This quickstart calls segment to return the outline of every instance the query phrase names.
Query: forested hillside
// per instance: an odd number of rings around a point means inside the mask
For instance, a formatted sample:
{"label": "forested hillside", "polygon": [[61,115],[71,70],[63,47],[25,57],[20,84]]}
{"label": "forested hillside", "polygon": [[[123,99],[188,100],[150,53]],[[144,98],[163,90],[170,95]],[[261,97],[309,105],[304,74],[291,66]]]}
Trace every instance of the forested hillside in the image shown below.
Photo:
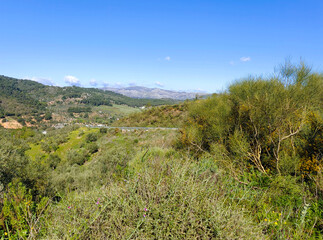
{"label": "forested hillside", "polygon": [[[285,64],[273,76],[266,78],[259,77],[243,79],[231,85],[226,91],[202,100],[197,100],[174,106],[152,108],[124,119],[122,123],[179,126],[180,130],[156,130],[95,129],[71,125],[61,129],[47,128],[45,132],[39,129],[25,127],[17,130],[0,129],[0,234],[3,239],[303,239],[323,239],[323,177],[322,173],[323,125],[323,74],[314,72],[302,63],[298,65]],[[163,115],[160,120],[152,121],[158,115]]]}
{"label": "forested hillside", "polygon": [[41,89],[45,87],[41,84],[35,82],[29,81],[21,81],[11,78],[0,76],[0,117],[9,116],[19,116],[23,114],[30,114],[34,113],[43,112],[45,109],[46,104],[41,102],[37,99],[32,97],[29,93],[34,90]]}

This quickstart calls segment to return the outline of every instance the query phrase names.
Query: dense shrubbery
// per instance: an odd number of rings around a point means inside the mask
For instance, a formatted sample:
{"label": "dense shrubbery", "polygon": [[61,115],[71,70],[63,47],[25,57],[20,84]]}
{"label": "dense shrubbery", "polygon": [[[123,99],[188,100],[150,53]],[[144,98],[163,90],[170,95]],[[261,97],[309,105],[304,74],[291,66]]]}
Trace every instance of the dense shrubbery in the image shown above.
{"label": "dense shrubbery", "polygon": [[[197,156],[205,152],[217,151],[219,147],[224,149],[233,159],[239,157],[239,163],[247,167],[251,164],[264,174],[272,173],[295,174],[300,173],[302,162],[311,160],[312,164],[308,167],[311,173],[316,174],[322,157],[320,152],[322,135],[322,114],[323,76],[312,72],[303,64],[295,68],[288,65],[283,67],[280,75],[267,79],[258,78],[244,80],[232,85],[227,93],[214,96],[206,100],[197,101],[190,106],[187,126],[183,131],[181,143],[186,146]],[[307,148],[305,153],[303,148],[311,143],[312,148]]]}
{"label": "dense shrubbery", "polygon": [[[262,186],[264,177],[268,186],[273,192],[272,197],[267,199],[267,203],[274,207],[288,206],[295,210],[307,206],[313,214],[307,231],[321,232],[323,228],[322,213],[323,202],[322,153],[322,133],[323,123],[322,114],[323,78],[321,74],[313,73],[303,64],[293,66],[287,63],[277,75],[268,79],[258,78],[251,78],[240,81],[230,86],[228,92],[213,96],[206,100],[197,101],[189,106],[189,116],[178,143],[178,147],[187,150],[198,159],[208,156],[214,156],[217,160],[219,165],[228,170],[236,180],[248,185]],[[253,168],[260,174],[257,178],[250,178]],[[291,216],[298,218],[290,208]]]}
{"label": "dense shrubbery", "polygon": [[[211,172],[203,165],[179,158],[173,159],[176,154],[173,150],[168,150],[155,148],[151,150],[149,156],[144,157],[145,152],[139,153],[129,164],[128,173],[123,174],[124,180],[110,183],[106,188],[78,194],[72,194],[56,205],[52,205],[47,214],[49,221],[45,222],[46,236],[53,239],[58,238],[68,238],[75,237],[81,239],[169,239],[191,239],[200,238],[204,239],[221,238],[231,239],[240,238],[264,239],[260,226],[245,214],[241,204],[227,205],[228,198],[221,189],[224,183],[216,172]],[[49,224],[56,221],[56,226]],[[75,218],[76,213],[79,217]]]}
{"label": "dense shrubbery", "polygon": [[175,123],[184,123],[180,134],[176,131],[165,130],[145,131],[105,130],[71,127],[60,129],[47,129],[47,134],[26,127],[20,130],[0,130],[0,210],[0,234],[5,239],[175,239],[321,239],[323,230],[322,123],[322,75],[312,73],[303,64],[297,67],[285,66],[278,76],[268,79],[257,78],[244,80],[232,85],[226,93],[215,95],[205,100],[197,100],[184,105],[154,108],[128,118],[125,122],[138,121],[142,117],[154,116],[145,122],[150,124],[155,116],[160,116],[165,125],[173,123],[166,114],[177,117]]}

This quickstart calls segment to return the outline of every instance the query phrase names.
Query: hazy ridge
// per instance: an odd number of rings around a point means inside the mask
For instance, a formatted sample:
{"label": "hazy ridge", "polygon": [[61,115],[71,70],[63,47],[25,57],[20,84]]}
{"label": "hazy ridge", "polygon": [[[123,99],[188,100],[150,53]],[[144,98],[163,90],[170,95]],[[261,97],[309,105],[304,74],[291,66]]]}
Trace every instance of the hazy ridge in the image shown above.
{"label": "hazy ridge", "polygon": [[206,93],[202,92],[194,92],[176,91],[168,90],[157,88],[150,88],[139,86],[132,86],[134,87],[119,88],[115,88],[107,87],[102,89],[118,93],[129,97],[136,98],[140,98],[161,99],[173,99],[180,100],[193,99],[197,97],[198,96],[207,95]]}

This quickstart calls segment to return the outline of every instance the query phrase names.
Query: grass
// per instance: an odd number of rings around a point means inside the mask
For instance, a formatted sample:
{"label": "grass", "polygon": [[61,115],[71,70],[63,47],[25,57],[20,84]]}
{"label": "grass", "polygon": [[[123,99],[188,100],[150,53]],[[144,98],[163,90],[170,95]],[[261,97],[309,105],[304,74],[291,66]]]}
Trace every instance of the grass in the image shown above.
{"label": "grass", "polygon": [[144,157],[145,151],[138,154],[129,164],[128,173],[123,181],[116,181],[101,189],[95,189],[88,192],[72,193],[57,205],[52,205],[46,217],[48,223],[56,222],[43,227],[47,229],[45,236],[52,239],[167,239],[210,239],[214,238],[225,239],[266,239],[261,230],[261,226],[254,222],[241,205],[227,203],[229,198],[224,191],[220,191],[219,172],[209,172],[202,164],[198,165],[189,159],[178,159],[175,152],[171,149],[162,149],[157,147],[150,150],[150,154]]}

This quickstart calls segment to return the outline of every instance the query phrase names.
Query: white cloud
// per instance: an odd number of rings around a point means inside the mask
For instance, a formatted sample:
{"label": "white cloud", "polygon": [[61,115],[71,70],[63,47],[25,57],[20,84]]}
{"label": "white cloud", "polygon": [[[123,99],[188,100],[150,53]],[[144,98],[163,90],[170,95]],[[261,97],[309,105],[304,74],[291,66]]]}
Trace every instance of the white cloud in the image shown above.
{"label": "white cloud", "polygon": [[64,77],[65,82],[73,86],[80,86],[80,82],[79,79],[74,76],[68,75]]}
{"label": "white cloud", "polygon": [[241,56],[240,61],[245,62],[251,61],[251,58],[249,57],[242,57]]}
{"label": "white cloud", "polygon": [[45,85],[54,86],[55,84],[51,79],[41,78],[35,77],[31,77],[33,78],[26,78],[37,82],[38,82]]}
{"label": "white cloud", "polygon": [[91,79],[90,81],[90,85],[93,86],[97,86],[98,84],[96,80],[95,79]]}
{"label": "white cloud", "polygon": [[229,64],[231,65],[235,65],[235,62],[234,61],[230,61]]}
{"label": "white cloud", "polygon": [[154,83],[156,84],[155,85],[159,87],[163,87],[164,85],[164,84],[158,81]]}
{"label": "white cloud", "polygon": [[170,56],[166,56],[165,59],[166,61],[170,61],[171,60]]}

